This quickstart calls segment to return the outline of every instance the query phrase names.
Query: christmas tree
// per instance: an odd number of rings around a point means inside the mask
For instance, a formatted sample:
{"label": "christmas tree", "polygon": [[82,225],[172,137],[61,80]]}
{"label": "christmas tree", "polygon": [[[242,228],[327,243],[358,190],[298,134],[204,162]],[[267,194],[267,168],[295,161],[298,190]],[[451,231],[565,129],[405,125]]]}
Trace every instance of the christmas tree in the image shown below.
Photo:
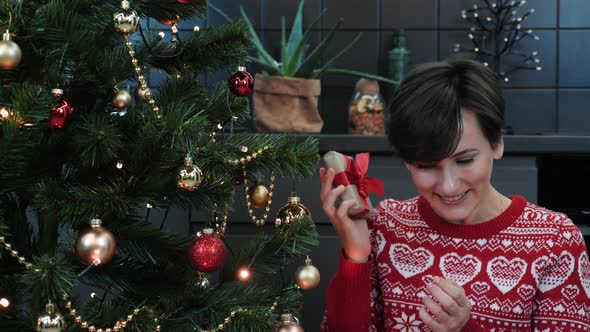
{"label": "christmas tree", "polygon": [[[65,0],[33,1],[9,0],[0,2],[0,28],[4,34],[0,49],[0,331],[266,331],[290,315],[298,316],[302,303],[302,289],[316,287],[320,274],[308,260],[294,276],[276,277],[288,263],[300,263],[319,240],[308,211],[295,197],[274,216],[269,216],[275,177],[287,177],[297,179],[314,174],[318,157],[317,141],[310,139],[299,141],[285,135],[251,133],[237,128],[249,120],[248,96],[252,90],[252,77],[243,67],[250,44],[245,23],[239,20],[208,29],[179,29],[182,24],[203,18],[207,10],[207,0]],[[164,230],[165,219],[154,225],[146,215],[153,208],[167,211],[174,206],[211,214],[210,225],[195,234],[175,234]],[[223,236],[233,230],[227,216],[237,199],[246,199],[252,227],[267,225],[247,247],[235,254]],[[220,71],[229,71],[227,80],[214,85],[201,83],[201,76]],[[149,85],[153,72],[164,77],[157,89]],[[92,298],[80,295],[81,286],[98,290]],[[169,39],[153,22],[171,25]],[[245,194],[233,195],[239,186],[243,186]]]}

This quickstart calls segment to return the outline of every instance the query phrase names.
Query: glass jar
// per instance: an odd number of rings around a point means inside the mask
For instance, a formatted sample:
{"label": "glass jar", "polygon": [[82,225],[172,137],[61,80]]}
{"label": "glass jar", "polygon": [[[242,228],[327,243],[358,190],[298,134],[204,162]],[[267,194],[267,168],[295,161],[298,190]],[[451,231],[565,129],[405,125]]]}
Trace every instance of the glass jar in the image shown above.
{"label": "glass jar", "polygon": [[379,91],[379,85],[377,81],[363,78],[358,81],[355,88],[355,92],[349,104],[349,116],[350,130],[351,134],[370,135],[384,135],[384,113],[385,103]]}

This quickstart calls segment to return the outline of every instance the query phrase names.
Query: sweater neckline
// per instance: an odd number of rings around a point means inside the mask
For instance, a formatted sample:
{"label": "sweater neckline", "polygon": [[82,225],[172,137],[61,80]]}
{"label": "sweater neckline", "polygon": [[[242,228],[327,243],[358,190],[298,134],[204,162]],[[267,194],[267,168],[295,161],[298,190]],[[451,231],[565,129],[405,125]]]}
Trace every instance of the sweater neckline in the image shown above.
{"label": "sweater neckline", "polygon": [[418,201],[418,211],[428,225],[439,233],[450,237],[459,238],[480,238],[492,235],[508,227],[522,214],[527,203],[526,199],[521,196],[515,195],[510,197],[512,201],[508,208],[499,215],[489,220],[476,224],[456,224],[448,222],[436,214],[428,202],[423,196],[419,196]]}

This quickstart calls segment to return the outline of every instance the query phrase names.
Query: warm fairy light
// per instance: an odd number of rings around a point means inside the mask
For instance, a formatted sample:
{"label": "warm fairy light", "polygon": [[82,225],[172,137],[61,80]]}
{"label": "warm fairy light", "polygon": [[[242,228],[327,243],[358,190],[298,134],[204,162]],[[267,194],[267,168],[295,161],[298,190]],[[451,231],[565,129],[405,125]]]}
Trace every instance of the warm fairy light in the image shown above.
{"label": "warm fairy light", "polygon": [[1,119],[5,119],[9,117],[10,116],[10,112],[8,108],[4,106],[0,107],[0,117]]}
{"label": "warm fairy light", "polygon": [[94,292],[93,291],[90,295],[91,298],[96,298],[96,293]]}
{"label": "warm fairy light", "polygon": [[250,277],[250,271],[246,268],[242,268],[238,271],[238,275],[241,281],[247,281]]}
{"label": "warm fairy light", "polygon": [[200,31],[200,27],[198,26],[194,26],[194,32],[199,32]]}
{"label": "warm fairy light", "polygon": [[123,167],[123,163],[122,161],[118,161],[116,164],[116,168],[118,169],[122,169]]}
{"label": "warm fairy light", "polygon": [[146,207],[149,209],[153,208],[153,205],[149,203],[148,204],[147,202]]}
{"label": "warm fairy light", "polygon": [[165,37],[165,33],[163,32],[161,32],[157,35],[159,35],[159,37],[163,39]]}
{"label": "warm fairy light", "polygon": [[1,298],[0,301],[0,306],[4,308],[7,308],[10,304],[9,300],[5,298]]}

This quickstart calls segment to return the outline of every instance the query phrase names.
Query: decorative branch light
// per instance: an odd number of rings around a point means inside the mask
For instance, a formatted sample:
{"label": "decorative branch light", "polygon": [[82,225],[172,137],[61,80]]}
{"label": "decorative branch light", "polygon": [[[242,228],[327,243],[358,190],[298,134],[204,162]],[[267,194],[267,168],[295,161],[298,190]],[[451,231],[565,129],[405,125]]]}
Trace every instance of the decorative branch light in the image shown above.
{"label": "decorative branch light", "polygon": [[489,0],[484,0],[484,6],[473,5],[471,9],[462,10],[461,15],[463,19],[473,25],[468,34],[473,47],[466,47],[456,44],[454,48],[454,52],[471,52],[487,66],[490,66],[500,79],[507,82],[510,75],[519,70],[542,70],[537,51],[533,51],[529,53],[520,50],[519,42],[527,38],[539,40],[538,36],[534,34],[532,29],[523,29],[522,24],[535,10],[531,9],[522,16],[518,15],[518,8],[526,4],[526,0],[497,0],[493,2]]}

